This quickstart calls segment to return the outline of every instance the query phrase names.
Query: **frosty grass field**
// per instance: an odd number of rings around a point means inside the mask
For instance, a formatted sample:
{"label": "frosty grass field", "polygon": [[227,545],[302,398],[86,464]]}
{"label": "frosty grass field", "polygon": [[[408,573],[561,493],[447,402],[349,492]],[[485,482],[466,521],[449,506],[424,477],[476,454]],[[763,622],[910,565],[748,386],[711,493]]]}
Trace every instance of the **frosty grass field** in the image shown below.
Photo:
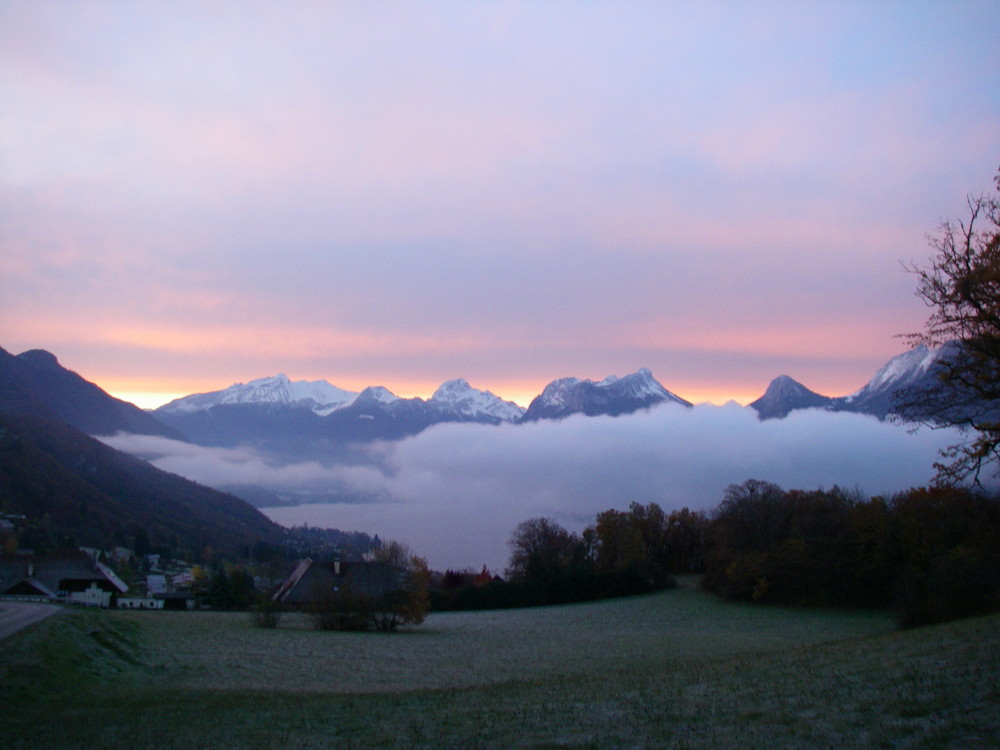
{"label": "frosty grass field", "polygon": [[1000,737],[1000,615],[899,633],[888,614],[766,607],[721,602],[686,580],[680,589],[650,596],[564,607],[432,615],[422,627],[392,635],[335,633],[312,630],[304,616],[288,616],[277,630],[255,629],[245,613],[101,612],[81,611],[53,618],[0,643],[0,697],[5,708],[4,747],[186,748],[501,747],[997,747]]}

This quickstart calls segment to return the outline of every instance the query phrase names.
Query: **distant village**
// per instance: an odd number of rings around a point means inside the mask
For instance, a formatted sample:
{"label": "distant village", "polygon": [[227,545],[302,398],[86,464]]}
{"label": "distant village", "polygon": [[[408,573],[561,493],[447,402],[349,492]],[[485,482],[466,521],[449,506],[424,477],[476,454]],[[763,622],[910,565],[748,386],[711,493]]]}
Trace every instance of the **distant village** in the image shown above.
{"label": "distant village", "polygon": [[[27,520],[21,515],[0,513],[0,600],[57,603],[103,608],[143,610],[246,609],[268,601],[294,609],[306,606],[317,591],[317,583],[332,592],[344,588],[370,593],[397,586],[393,576],[386,577],[385,565],[371,561],[373,551],[383,543],[375,535],[304,526],[291,529],[287,546],[256,562],[235,564],[219,560],[196,563],[159,553],[119,545],[104,549],[86,546],[68,549],[38,551],[17,546],[17,534]],[[500,579],[484,568],[480,571],[450,571],[430,574],[433,589],[452,592],[465,587],[481,588]]]}
{"label": "distant village", "polygon": [[[103,549],[81,546],[76,549],[38,552],[32,549],[22,549],[11,543],[24,518],[14,514],[0,514],[0,598],[11,601],[58,602],[106,608],[183,610],[210,607],[227,609],[244,607],[252,603],[252,599],[275,589],[282,584],[295,564],[279,558],[254,565],[196,564],[157,553],[138,553],[135,549],[119,546]],[[318,551],[323,555],[332,555],[336,549],[324,541]],[[317,530],[309,529],[302,536],[317,541]],[[300,544],[303,552],[317,553]]]}
{"label": "distant village", "polygon": [[147,609],[186,609],[196,606],[195,567],[175,568],[176,561],[161,561],[159,555],[146,555],[142,561],[144,571],[129,582],[115,570],[129,566],[136,558],[132,550],[120,547],[105,551],[86,547],[73,551],[64,551],[37,555],[29,550],[0,558],[0,594],[4,599],[24,601],[60,601],[90,606]]}

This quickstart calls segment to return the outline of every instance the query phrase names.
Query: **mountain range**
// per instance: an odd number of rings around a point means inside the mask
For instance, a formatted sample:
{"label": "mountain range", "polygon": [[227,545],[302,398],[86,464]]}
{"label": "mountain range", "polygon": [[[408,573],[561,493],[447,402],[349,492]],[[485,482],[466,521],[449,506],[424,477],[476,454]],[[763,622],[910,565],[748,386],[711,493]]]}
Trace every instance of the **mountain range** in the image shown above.
{"label": "mountain range", "polygon": [[[598,382],[574,377],[555,379],[525,409],[486,390],[477,389],[461,378],[444,382],[429,399],[398,397],[383,386],[371,386],[355,393],[322,381],[291,381],[284,373],[236,384],[219,391],[188,395],[149,412],[112,397],[80,376],[62,367],[54,355],[37,349],[14,357],[0,348],[0,410],[9,414],[29,414],[62,421],[90,435],[110,435],[118,431],[163,436],[207,446],[251,445],[278,453],[333,458],[359,443],[401,439],[443,422],[471,422],[496,425],[526,423],[546,419],[561,419],[575,414],[617,416],[668,403],[691,409],[693,404],[668,390],[645,368],[620,378],[612,375]],[[796,410],[808,408],[863,413],[885,420],[893,411],[893,395],[905,388],[918,388],[934,381],[937,363],[949,350],[918,347],[892,358],[861,388],[849,396],[831,397],[818,394],[785,374],[774,379],[761,397],[750,404],[760,419],[782,418]]]}
{"label": "mountain range", "polygon": [[[692,403],[666,389],[647,368],[622,377],[610,376],[599,382],[570,376],[551,381],[525,409],[490,392],[474,388],[464,379],[450,380],[441,385],[430,399],[400,398],[381,386],[368,387],[359,393],[348,392],[325,381],[290,381],[284,374],[233,385],[225,390],[188,396],[173,401],[151,412],[156,418],[194,442],[205,445],[232,446],[249,443],[259,447],[310,453],[333,450],[348,443],[401,439],[441,422],[524,423],[547,419],[561,419],[575,414],[619,416],[666,403],[691,408]],[[820,395],[785,374],[774,379],[760,398],[749,404],[762,420],[781,418],[796,410],[808,408],[866,414],[883,420],[892,414],[894,394],[906,388],[918,388],[934,381],[936,364],[948,349],[929,350],[921,346],[894,357],[854,394],[838,397]]]}
{"label": "mountain range", "polygon": [[814,392],[788,376],[783,375],[772,380],[764,394],[747,406],[756,410],[760,419],[783,418],[793,411],[801,409],[820,409],[828,411],[862,413],[884,420],[893,414],[899,397],[907,392],[924,390],[936,381],[938,364],[953,351],[953,345],[931,350],[922,345],[894,357],[877,371],[867,384],[852,394],[840,397],[828,397]]}
{"label": "mountain range", "polygon": [[[0,348],[0,493],[2,513],[23,515],[45,533],[96,546],[123,543],[144,529],[153,544],[197,551],[210,547],[237,555],[259,542],[278,545],[286,532],[241,499],[161,471],[141,459],[119,452],[90,436],[125,432],[163,437],[206,445],[251,445],[283,456],[335,458],[350,454],[357,443],[399,439],[445,421],[513,425],[576,415],[621,415],[666,404],[692,409],[692,404],[664,388],[647,369],[598,381],[567,377],[550,382],[526,409],[457,378],[443,383],[429,399],[398,397],[380,385],[352,393],[322,381],[292,381],[284,375],[262,378],[214,392],[185,396],[149,413],[116,398],[62,366],[48,351],[32,350],[15,356]],[[919,388],[934,381],[937,364],[948,351],[917,348],[893,358],[862,388],[847,397],[828,397],[815,393],[786,375],[774,379],[761,397],[749,405],[762,420],[781,418],[801,408],[856,412],[883,419],[892,414],[894,394],[905,388]]]}
{"label": "mountain range", "polygon": [[646,368],[621,378],[610,376],[599,382],[572,377],[552,381],[525,409],[486,390],[478,390],[461,378],[444,382],[429,399],[398,397],[382,386],[371,386],[355,394],[322,381],[290,381],[284,374],[233,385],[223,390],[179,398],[153,411],[153,416],[197,444],[229,447],[248,443],[262,449],[311,455],[336,453],[346,445],[381,440],[395,440],[418,433],[431,425],[448,422],[471,422],[495,425],[564,418],[573,414],[618,416],[667,402],[692,407],[691,403],[665,389]]}

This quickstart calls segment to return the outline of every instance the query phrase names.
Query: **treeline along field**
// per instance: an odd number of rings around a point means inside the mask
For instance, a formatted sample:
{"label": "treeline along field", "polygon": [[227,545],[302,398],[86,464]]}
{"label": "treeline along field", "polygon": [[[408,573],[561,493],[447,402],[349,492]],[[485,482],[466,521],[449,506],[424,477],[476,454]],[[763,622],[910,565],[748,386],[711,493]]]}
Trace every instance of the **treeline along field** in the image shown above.
{"label": "treeline along field", "polygon": [[752,480],[730,488],[711,521],[703,586],[724,597],[752,601],[846,607],[895,607],[901,626],[915,626],[1000,610],[1000,498],[964,488],[944,487],[910,490],[887,499],[839,490],[785,491],[771,483]]}
{"label": "treeline along field", "polygon": [[580,535],[567,531],[551,519],[537,518],[520,523],[510,538],[511,558],[507,581],[449,571],[431,594],[432,606],[437,610],[496,608],[562,603],[644,593],[671,587],[677,574],[699,573],[704,587],[724,598],[764,603],[895,610],[902,626],[916,626],[1000,610],[1000,498],[965,487],[917,488],[885,499],[835,487],[829,490],[785,490],[770,482],[750,480],[728,488],[719,507],[710,513],[675,510],[668,513],[654,503],[604,511]]}

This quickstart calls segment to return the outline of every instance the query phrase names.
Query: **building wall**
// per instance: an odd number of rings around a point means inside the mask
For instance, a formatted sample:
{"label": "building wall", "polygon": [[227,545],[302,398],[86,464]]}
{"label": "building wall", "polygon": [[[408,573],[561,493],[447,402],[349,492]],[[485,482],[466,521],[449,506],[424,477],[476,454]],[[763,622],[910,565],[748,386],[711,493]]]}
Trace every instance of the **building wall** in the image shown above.
{"label": "building wall", "polygon": [[163,609],[164,600],[141,597],[123,597],[118,599],[117,605],[119,609]]}
{"label": "building wall", "polygon": [[96,583],[92,583],[88,589],[81,591],[74,591],[68,594],[67,600],[74,603],[82,604],[88,606],[96,606],[105,608],[110,607],[112,593],[98,587]]}

